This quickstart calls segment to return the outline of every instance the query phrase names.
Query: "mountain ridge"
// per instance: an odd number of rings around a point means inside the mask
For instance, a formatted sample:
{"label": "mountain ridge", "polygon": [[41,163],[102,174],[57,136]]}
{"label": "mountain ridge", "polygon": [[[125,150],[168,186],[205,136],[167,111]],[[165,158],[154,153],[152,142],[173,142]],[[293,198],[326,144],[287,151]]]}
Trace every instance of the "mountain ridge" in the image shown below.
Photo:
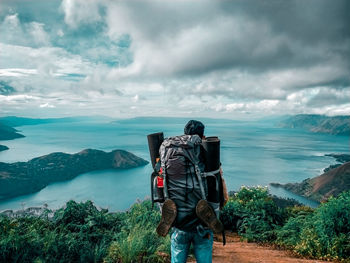
{"label": "mountain ridge", "polygon": [[112,169],[128,169],[145,165],[149,162],[129,152],[122,150],[116,150],[109,152],[91,149],[86,149],[82,151],[74,154],[58,152],[34,158],[27,162],[4,163],[0,161],[0,199],[3,199],[36,192],[42,189],[51,183],[71,179],[81,174],[97,170]]}
{"label": "mountain ridge", "polygon": [[311,114],[298,114],[300,115],[295,115],[285,119],[278,124],[280,127],[289,128],[299,128],[308,130],[312,132],[319,133],[326,133],[336,135],[350,135],[350,116],[334,116],[332,117],[323,115]]}

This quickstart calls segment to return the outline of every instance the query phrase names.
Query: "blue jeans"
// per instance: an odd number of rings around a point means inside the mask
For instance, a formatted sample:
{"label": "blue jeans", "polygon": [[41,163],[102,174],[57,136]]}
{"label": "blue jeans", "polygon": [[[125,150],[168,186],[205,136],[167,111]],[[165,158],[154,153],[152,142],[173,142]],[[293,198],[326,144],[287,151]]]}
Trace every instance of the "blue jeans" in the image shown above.
{"label": "blue jeans", "polygon": [[197,263],[211,263],[212,261],[213,235],[213,232],[210,230],[206,230],[206,235],[203,237],[196,232],[198,231],[188,232],[184,231],[174,228],[174,232],[171,236],[171,263],[185,263],[188,255],[191,243],[193,244],[194,252]]}

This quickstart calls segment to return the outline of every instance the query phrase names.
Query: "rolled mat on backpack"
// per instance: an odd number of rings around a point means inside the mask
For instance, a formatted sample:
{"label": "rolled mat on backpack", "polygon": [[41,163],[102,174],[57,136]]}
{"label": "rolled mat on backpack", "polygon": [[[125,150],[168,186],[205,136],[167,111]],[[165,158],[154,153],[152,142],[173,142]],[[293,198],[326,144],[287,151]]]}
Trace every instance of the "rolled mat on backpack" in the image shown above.
{"label": "rolled mat on backpack", "polygon": [[163,132],[157,132],[159,133],[155,133],[147,135],[149,149],[152,166],[154,169],[154,167],[156,163],[156,159],[159,158],[159,150],[160,146],[164,140],[164,136]]}
{"label": "rolled mat on backpack", "polygon": [[203,157],[205,165],[205,172],[209,172],[218,170],[220,167],[220,141],[218,137],[213,136],[211,137],[206,137],[206,138],[202,140],[203,153]]}
{"label": "rolled mat on backpack", "polygon": [[[205,172],[211,172],[218,171],[215,173],[215,177],[211,176],[207,176],[208,196],[207,198],[208,202],[220,204],[222,207],[224,201],[222,195],[222,183],[220,173],[219,171],[220,167],[220,141],[218,137],[213,136],[211,137],[207,137],[202,140],[202,156],[205,166]],[[220,207],[216,207],[215,211]]]}

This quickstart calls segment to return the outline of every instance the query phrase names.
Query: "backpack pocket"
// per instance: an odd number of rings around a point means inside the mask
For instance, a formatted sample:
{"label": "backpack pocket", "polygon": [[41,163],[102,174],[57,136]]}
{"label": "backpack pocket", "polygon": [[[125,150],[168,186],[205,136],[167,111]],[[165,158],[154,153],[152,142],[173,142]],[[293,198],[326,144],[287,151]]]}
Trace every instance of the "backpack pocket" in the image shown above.
{"label": "backpack pocket", "polygon": [[164,186],[160,180],[161,180],[157,173],[155,172],[153,172],[151,176],[151,189],[152,203],[155,202],[163,203],[165,201],[163,189],[164,189]]}

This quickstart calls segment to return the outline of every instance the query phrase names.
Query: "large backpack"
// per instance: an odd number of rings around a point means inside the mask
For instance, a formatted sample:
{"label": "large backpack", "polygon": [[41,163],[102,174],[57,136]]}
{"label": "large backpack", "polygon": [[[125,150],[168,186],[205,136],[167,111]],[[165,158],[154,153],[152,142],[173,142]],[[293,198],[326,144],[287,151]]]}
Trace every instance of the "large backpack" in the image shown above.
{"label": "large backpack", "polygon": [[199,200],[204,199],[208,201],[214,209],[218,216],[220,205],[223,199],[221,176],[217,176],[218,171],[204,172],[205,167],[201,153],[201,147],[202,139],[197,135],[182,135],[165,139],[162,143],[159,150],[160,159],[155,166],[155,171],[152,175],[151,181],[152,185],[152,201],[161,203],[169,198],[174,201],[177,207],[177,216],[173,226],[183,230],[193,230],[200,222],[195,211],[196,206]]}

